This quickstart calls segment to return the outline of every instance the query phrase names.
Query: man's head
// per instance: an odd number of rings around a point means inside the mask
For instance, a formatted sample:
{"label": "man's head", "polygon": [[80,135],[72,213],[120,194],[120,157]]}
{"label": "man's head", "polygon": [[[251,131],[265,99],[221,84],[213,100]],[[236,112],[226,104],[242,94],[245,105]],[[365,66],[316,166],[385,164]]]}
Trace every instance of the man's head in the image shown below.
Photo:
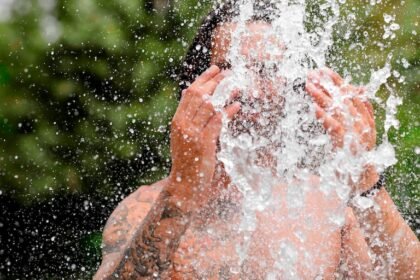
{"label": "man's head", "polygon": [[[253,2],[253,17],[245,22],[245,27],[240,33],[236,32],[238,27],[244,27],[238,24],[238,17],[241,10],[237,0],[233,0],[222,3],[207,16],[187,53],[180,75],[181,89],[185,89],[203,72],[213,64],[217,65],[221,68],[230,68],[229,51],[232,45],[235,44],[235,55],[240,55],[239,61],[244,62],[246,75],[239,78],[251,81],[251,86],[241,90],[239,101],[243,104],[241,110],[229,124],[230,143],[234,143],[234,138],[245,134],[261,147],[256,150],[258,154],[255,158],[267,160],[267,155],[281,155],[288,150],[286,143],[296,146],[305,146],[307,151],[302,159],[297,159],[299,167],[317,168],[321,162],[320,158],[324,147],[309,147],[308,142],[324,132],[320,124],[307,117],[309,109],[310,98],[304,93],[301,80],[295,89],[294,83],[287,88],[293,88],[293,93],[284,94],[283,90],[287,90],[283,79],[276,71],[272,71],[271,65],[278,66],[285,46],[276,38],[272,24],[277,19],[273,18],[279,13],[270,2],[262,0]],[[286,114],[284,105],[286,98],[290,104],[299,104],[300,107],[294,105],[294,111]],[[298,128],[295,132],[285,130],[282,126]],[[276,165],[276,156],[271,156],[272,165]],[[236,34],[240,34],[239,38],[232,39]],[[263,69],[268,69],[268,75],[264,73]],[[237,64],[235,59],[234,72]]]}
{"label": "man's head", "polygon": [[[229,46],[229,40],[231,32],[235,27],[234,19],[239,13],[239,0],[228,0],[222,2],[213,10],[212,10],[204,20],[192,44],[189,49],[182,65],[179,77],[181,89],[185,89],[191,83],[212,64],[216,64],[221,68],[229,68],[229,63],[226,59],[226,52]],[[272,18],[274,7],[269,1],[263,0],[258,0],[254,2],[254,15],[251,22],[248,25],[251,34],[257,36],[262,29],[269,28]]]}

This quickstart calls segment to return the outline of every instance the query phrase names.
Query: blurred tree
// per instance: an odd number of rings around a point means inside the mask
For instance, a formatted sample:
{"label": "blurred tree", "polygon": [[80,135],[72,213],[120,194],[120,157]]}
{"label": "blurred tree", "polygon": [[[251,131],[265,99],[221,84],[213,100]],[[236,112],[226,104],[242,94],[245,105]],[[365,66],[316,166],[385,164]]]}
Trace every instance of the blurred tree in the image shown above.
{"label": "blurred tree", "polygon": [[25,6],[25,11],[16,13],[10,20],[0,25],[1,38],[0,47],[1,54],[0,81],[2,85],[0,120],[1,126],[1,163],[4,168],[0,175],[2,191],[26,203],[36,197],[50,196],[60,192],[86,192],[97,191],[109,195],[115,193],[115,188],[121,189],[132,188],[139,184],[154,181],[166,174],[168,166],[167,127],[176,106],[175,98],[178,88],[171,76],[180,62],[203,7],[201,1],[138,1],[134,0],[114,1],[56,1],[17,3]]}

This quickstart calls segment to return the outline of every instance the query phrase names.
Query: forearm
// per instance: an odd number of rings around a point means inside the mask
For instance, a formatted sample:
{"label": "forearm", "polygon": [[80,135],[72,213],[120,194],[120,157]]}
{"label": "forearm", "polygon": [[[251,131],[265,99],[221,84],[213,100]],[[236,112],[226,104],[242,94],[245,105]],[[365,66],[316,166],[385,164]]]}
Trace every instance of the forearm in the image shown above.
{"label": "forearm", "polygon": [[402,217],[386,190],[382,187],[379,192],[373,197],[373,206],[364,210],[355,203],[354,208],[361,227],[364,231],[369,246],[376,256],[376,261],[375,265],[381,267],[383,272],[396,279],[420,279],[420,244],[417,238],[411,229]]}
{"label": "forearm", "polygon": [[142,229],[138,230],[136,235],[130,245],[114,274],[121,276],[122,279],[148,279],[153,275],[159,275],[162,279],[166,279],[165,275],[170,271],[174,254],[178,248],[179,242],[186,229],[189,224],[189,220],[187,216],[182,214],[179,210],[171,204],[171,197],[166,194],[165,201],[162,206],[163,212],[157,211],[158,215],[155,219],[151,219],[149,224],[145,225]]}

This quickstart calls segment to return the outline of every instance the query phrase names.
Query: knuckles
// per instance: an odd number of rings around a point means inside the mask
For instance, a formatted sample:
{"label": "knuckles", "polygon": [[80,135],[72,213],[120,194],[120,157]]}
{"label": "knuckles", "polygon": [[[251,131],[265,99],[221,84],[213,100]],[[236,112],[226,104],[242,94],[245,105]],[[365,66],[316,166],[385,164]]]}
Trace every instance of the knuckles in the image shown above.
{"label": "knuckles", "polygon": [[206,110],[214,112],[215,110],[214,106],[213,105],[210,101],[206,100],[205,100],[203,105],[203,109],[207,109]]}
{"label": "knuckles", "polygon": [[193,96],[198,95],[200,94],[201,96],[201,92],[198,87],[194,86],[191,86],[187,89],[186,90],[185,95],[188,96]]}
{"label": "knuckles", "polygon": [[174,118],[171,123],[171,131],[172,131],[176,130],[174,131],[182,130],[182,127],[180,118],[174,117]]}

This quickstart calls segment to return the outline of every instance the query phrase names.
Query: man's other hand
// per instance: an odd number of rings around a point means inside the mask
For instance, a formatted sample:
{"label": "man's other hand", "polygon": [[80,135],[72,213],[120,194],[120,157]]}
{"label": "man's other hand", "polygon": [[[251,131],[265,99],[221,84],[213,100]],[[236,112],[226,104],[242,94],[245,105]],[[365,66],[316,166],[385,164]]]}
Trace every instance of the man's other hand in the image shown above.
{"label": "man's other hand", "polygon": [[[375,148],[376,141],[376,132],[373,107],[364,94],[364,88],[345,84],[343,78],[329,68],[324,68],[320,70],[309,72],[306,84],[306,90],[312,97],[315,102],[317,118],[322,122],[330,137],[335,148],[343,148],[346,137],[351,136],[351,142],[347,143],[353,156]],[[363,192],[373,186],[378,179],[378,175],[375,169],[369,165],[365,169],[359,182],[353,183],[355,193]]]}
{"label": "man's other hand", "polygon": [[188,89],[183,91],[181,100],[178,108],[172,121],[171,132],[171,143],[172,167],[169,179],[168,191],[176,200],[179,208],[185,212],[189,212],[207,204],[207,202],[219,191],[211,189],[211,183],[214,173],[216,165],[216,148],[222,124],[222,113],[225,113],[228,118],[232,118],[240,109],[240,104],[236,102],[224,108],[224,112],[216,112],[209,99],[218,85],[227,75],[227,71],[222,71],[216,66],[212,66],[194,81]]}

